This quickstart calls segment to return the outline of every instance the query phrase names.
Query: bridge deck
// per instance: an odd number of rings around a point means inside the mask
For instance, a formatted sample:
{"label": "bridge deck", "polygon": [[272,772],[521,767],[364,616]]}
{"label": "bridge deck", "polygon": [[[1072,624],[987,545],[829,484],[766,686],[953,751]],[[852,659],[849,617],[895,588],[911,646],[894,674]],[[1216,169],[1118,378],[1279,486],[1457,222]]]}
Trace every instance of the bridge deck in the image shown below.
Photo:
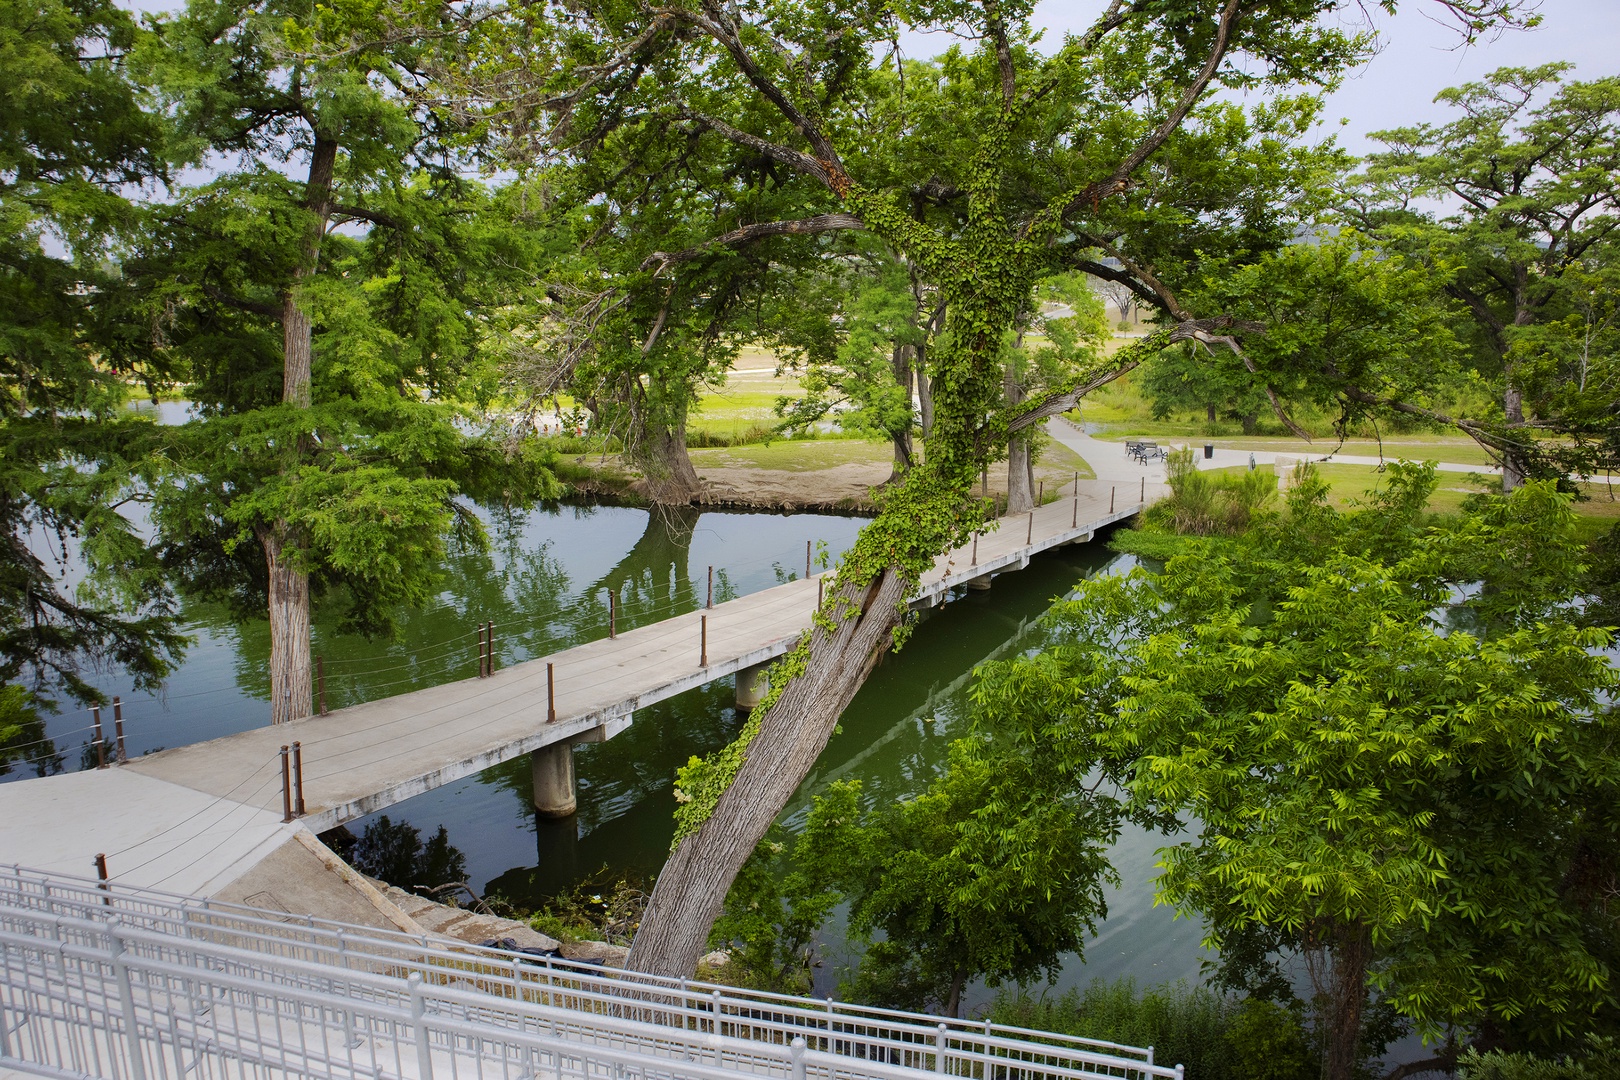
{"label": "bridge deck", "polygon": [[[635,710],[784,654],[810,624],[818,589],[814,579],[794,581],[721,604],[708,611],[708,666],[700,666],[700,612],[695,611],[508,667],[488,678],[457,681],[381,699],[288,724],[260,728],[143,757],[125,769],[280,815],[282,799],[279,748],[297,739],[302,745],[306,826],[318,833],[555,742],[605,740],[627,727]],[[976,565],[967,549],[944,555],[922,581],[918,606],[933,605],[950,589],[988,573],[1019,568],[1036,552],[1089,538],[1095,529],[1137,513],[1136,491],[1122,491],[1112,513],[1109,487],[1082,482],[1079,496],[1061,498],[1028,515],[1016,515],[979,539]],[[547,663],[554,665],[557,721],[547,723]]]}

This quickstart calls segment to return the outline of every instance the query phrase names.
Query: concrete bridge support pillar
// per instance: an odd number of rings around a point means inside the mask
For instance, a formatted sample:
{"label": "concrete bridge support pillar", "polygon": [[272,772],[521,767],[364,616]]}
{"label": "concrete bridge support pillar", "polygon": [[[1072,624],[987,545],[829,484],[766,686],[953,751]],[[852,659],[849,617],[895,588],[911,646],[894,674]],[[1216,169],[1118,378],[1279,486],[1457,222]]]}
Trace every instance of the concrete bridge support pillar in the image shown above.
{"label": "concrete bridge support pillar", "polygon": [[533,800],[537,813],[542,817],[561,818],[573,815],[577,807],[573,748],[570,742],[563,741],[546,746],[531,753]]}
{"label": "concrete bridge support pillar", "polygon": [[971,590],[980,591],[988,591],[991,587],[992,577],[990,574],[986,574],[970,580],[966,583],[966,587]]}
{"label": "concrete bridge support pillar", "polygon": [[768,664],[763,663],[751,667],[740,669],[736,675],[736,705],[739,709],[750,710],[759,704],[768,690],[769,684],[766,673]]}

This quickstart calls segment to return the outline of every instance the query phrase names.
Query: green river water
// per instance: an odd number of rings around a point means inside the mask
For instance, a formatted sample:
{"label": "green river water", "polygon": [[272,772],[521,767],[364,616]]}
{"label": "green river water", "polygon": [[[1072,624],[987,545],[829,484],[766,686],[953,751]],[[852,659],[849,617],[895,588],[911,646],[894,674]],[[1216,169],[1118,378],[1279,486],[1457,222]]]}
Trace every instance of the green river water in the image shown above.
{"label": "green river water", "polygon": [[[758,591],[804,573],[805,541],[823,541],[834,558],[850,544],[863,521],[852,517],[685,511],[656,513],[624,507],[568,505],[488,518],[492,541],[489,552],[451,556],[437,603],[402,617],[399,642],[368,642],[317,622],[314,647],[326,663],[328,704],[335,707],[476,674],[475,625],[494,620],[500,664],[507,665],[607,634],[606,590],[620,590],[620,626],[642,625],[703,605],[708,566],[715,567],[717,599]],[[430,832],[442,824],[467,857],[472,886],[537,903],[602,869],[651,877],[660,868],[673,832],[671,783],[678,765],[727,743],[739,725],[729,678],[639,711],[631,728],[609,742],[577,748],[579,814],[565,821],[538,821],[531,807],[527,759],[514,761],[400,804],[386,812]],[[1084,576],[1118,570],[1130,564],[1098,542],[1038,556],[1026,570],[997,577],[991,591],[961,594],[923,620],[902,652],[885,659],[857,696],[811,775],[782,816],[790,829],[801,820],[811,797],[836,778],[859,777],[870,799],[894,800],[918,793],[944,766],[948,741],[965,730],[966,690],[974,665],[1041,644],[1040,614]],[[136,695],[118,672],[92,680],[123,699],[130,754],[216,737],[267,723],[267,631],[263,622],[237,623],[215,605],[189,605],[186,612],[195,643],[163,696]],[[1128,830],[1113,849],[1121,882],[1083,964],[1071,957],[1059,987],[1123,974],[1148,984],[1197,977],[1201,928],[1153,904],[1154,851],[1163,839]],[[65,769],[77,768],[88,735],[86,714],[67,710],[47,722]],[[831,993],[849,950],[836,924],[827,932],[817,990]],[[3,779],[34,775],[26,766]]]}

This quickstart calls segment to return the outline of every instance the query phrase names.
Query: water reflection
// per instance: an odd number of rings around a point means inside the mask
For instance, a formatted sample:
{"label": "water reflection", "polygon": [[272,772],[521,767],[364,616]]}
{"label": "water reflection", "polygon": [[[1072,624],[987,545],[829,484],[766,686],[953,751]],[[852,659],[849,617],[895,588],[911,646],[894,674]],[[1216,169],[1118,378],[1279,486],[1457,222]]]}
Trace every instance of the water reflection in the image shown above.
{"label": "water reflection", "polygon": [[[805,542],[825,541],[834,557],[847,548],[863,523],[856,518],[682,511],[658,514],[622,507],[565,506],[530,512],[492,511],[486,515],[491,541],[488,551],[456,551],[447,559],[441,592],[427,609],[400,615],[398,642],[367,642],[318,619],[314,646],[324,659],[328,705],[335,707],[476,674],[475,626],[493,620],[499,661],[504,666],[607,634],[607,589],[620,596],[619,627],[634,627],[703,605],[709,565],[716,567],[717,599],[753,592],[802,573]],[[731,680],[726,679],[639,711],[630,728],[608,743],[582,746],[576,752],[579,812],[564,821],[536,821],[528,760],[516,760],[388,809],[389,816],[430,834],[442,824],[466,855],[472,886],[536,903],[603,869],[649,878],[661,868],[673,835],[671,790],[675,773],[689,758],[721,748],[738,730]],[[880,663],[841,720],[839,730],[782,816],[789,830],[799,826],[813,796],[838,777],[860,777],[871,800],[903,799],[921,791],[945,766],[947,743],[965,730],[970,672],[982,662],[1041,646],[1040,614],[1084,576],[1124,567],[1098,543],[1037,556],[1025,571],[999,577],[989,593],[966,592],[919,624],[904,650]],[[97,680],[106,693],[123,696],[130,753],[225,735],[264,723],[268,638],[263,622],[235,623],[223,607],[189,604],[185,612],[197,640],[166,696],[136,695],[117,674]],[[1149,982],[1197,976],[1199,927],[1152,906],[1153,853],[1163,840],[1129,829],[1112,852],[1123,881],[1084,963],[1067,966],[1062,983],[1082,983],[1095,974],[1128,974]],[[63,713],[45,724],[74,769],[85,718]],[[832,990],[843,942],[836,922],[830,929],[819,992]]]}

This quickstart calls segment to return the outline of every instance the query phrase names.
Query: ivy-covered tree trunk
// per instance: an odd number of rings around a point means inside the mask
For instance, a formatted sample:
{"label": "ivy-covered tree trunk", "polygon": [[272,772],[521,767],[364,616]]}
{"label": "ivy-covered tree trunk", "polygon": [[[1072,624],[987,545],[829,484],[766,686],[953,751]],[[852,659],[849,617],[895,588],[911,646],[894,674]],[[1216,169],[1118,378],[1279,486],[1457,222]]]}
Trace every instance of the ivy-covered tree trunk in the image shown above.
{"label": "ivy-covered tree trunk", "polygon": [[[279,519],[258,533],[266,554],[269,581],[268,614],[271,638],[270,673],[272,723],[282,723],[312,715],[312,663],[310,653],[310,586],[307,572],[297,552],[304,544],[295,526]],[[317,134],[312,150],[305,195],[305,210],[310,214],[300,252],[301,259],[282,298],[283,362],[283,403],[306,410],[312,405],[313,325],[298,288],[318,270],[321,246],[329,216],[338,145],[333,139]],[[298,468],[305,447],[288,448],[289,468]]]}
{"label": "ivy-covered tree trunk", "polygon": [[[988,272],[963,274],[941,286],[952,294],[953,346],[935,352],[936,424],[926,460],[908,471],[840,564],[836,579],[811,631],[770,672],[772,684],[736,740],[716,757],[688,765],[677,780],[677,843],[661,873],[626,962],[631,970],[673,977],[690,977],[736,875],[816,761],[843,712],[905,619],[907,597],[935,556],[964,541],[978,520],[970,489],[985,461],[984,448],[999,441],[984,425],[1002,403],[1000,344],[1020,304],[1027,300],[1034,276],[1020,241],[1007,236],[988,190],[980,207],[988,212],[970,226],[971,243]],[[862,204],[870,227],[882,234],[886,225],[942,263],[946,246],[885,206],[845,190],[845,197]]]}

